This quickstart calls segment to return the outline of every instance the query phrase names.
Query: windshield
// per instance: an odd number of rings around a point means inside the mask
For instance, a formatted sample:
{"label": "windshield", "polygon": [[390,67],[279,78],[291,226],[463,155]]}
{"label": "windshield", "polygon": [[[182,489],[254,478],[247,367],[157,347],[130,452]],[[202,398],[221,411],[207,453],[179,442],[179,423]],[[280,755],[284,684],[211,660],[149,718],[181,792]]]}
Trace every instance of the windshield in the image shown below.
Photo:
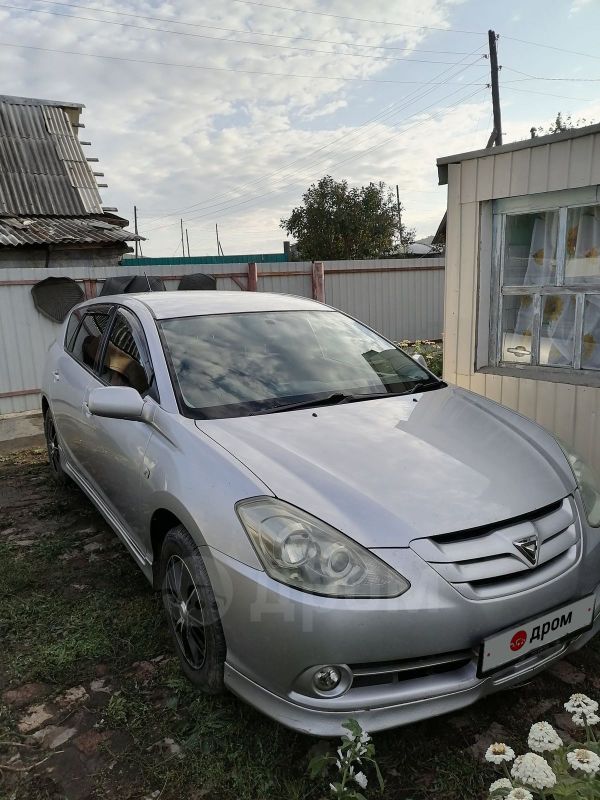
{"label": "windshield", "polygon": [[282,406],[327,398],[338,393],[345,395],[406,392],[422,384],[439,383],[412,359],[383,338],[337,311],[306,311],[257,312],[210,315],[161,320],[159,325],[180,402],[188,414],[202,418],[215,418],[247,415]]}

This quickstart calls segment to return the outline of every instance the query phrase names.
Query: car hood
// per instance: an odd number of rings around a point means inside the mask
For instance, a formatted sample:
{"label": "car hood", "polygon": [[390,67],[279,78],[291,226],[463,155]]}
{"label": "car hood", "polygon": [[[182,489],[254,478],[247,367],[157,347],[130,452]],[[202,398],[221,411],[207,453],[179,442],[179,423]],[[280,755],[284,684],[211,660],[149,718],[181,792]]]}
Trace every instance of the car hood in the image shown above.
{"label": "car hood", "polygon": [[406,546],[414,538],[467,529],[510,519],[551,504],[575,489],[572,473],[556,441],[539,426],[489,400],[457,388],[449,387],[420,394],[247,417],[195,422],[198,427],[254,473],[275,496],[305,510],[370,548]]}

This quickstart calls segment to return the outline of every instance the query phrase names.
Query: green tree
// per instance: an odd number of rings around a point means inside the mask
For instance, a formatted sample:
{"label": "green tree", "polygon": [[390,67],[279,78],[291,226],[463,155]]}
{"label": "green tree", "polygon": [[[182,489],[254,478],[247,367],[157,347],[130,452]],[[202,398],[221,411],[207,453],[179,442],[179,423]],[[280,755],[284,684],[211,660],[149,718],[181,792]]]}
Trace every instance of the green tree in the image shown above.
{"label": "green tree", "polygon": [[316,260],[352,259],[371,258],[400,253],[402,248],[414,241],[414,231],[402,227],[402,237],[400,241],[396,198],[384,183],[371,184],[358,188],[351,188],[346,181],[336,181],[330,176],[325,176],[316,184],[311,185],[303,196],[303,204],[293,209],[289,217],[281,220],[281,227],[296,239],[298,255],[301,259]]}
{"label": "green tree", "polygon": [[562,112],[559,111],[554,121],[545,129],[541,126],[536,129],[536,135],[547,135],[556,134],[571,130],[588,125],[593,124],[593,121],[582,118],[573,121],[571,115],[563,117]]}

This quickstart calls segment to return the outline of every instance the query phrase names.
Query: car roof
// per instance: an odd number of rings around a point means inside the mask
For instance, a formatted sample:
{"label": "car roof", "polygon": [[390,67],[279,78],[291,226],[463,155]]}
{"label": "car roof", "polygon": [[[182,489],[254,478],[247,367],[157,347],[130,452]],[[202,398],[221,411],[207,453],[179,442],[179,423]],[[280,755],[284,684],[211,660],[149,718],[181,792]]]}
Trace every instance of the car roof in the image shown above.
{"label": "car roof", "polygon": [[176,291],[136,293],[125,294],[96,298],[96,301],[107,302],[118,302],[126,307],[130,301],[142,303],[159,319],[215,314],[268,311],[311,310],[330,311],[334,309],[306,298],[276,293],[237,291],[195,291]]}

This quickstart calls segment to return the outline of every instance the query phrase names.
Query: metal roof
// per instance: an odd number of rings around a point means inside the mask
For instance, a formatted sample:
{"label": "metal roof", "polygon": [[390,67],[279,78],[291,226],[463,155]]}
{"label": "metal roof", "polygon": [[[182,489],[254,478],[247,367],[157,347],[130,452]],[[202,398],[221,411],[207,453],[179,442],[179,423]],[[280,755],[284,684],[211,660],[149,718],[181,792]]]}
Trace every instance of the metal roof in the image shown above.
{"label": "metal roof", "polygon": [[124,257],[120,265],[129,267],[136,266],[149,266],[166,265],[170,266],[185,265],[238,264],[257,263],[281,263],[290,261],[286,253],[269,253],[265,254],[231,255],[223,256],[201,256],[179,257]]}
{"label": "metal roof", "polygon": [[594,124],[585,127],[575,128],[559,133],[546,135],[513,142],[504,145],[481,149],[438,158],[436,162],[438,170],[439,185],[445,185],[448,181],[448,165],[487,156],[493,156],[524,149],[532,148],[600,133],[600,124]]}
{"label": "metal roof", "polygon": [[74,218],[68,217],[0,217],[0,247],[47,244],[102,244],[127,242],[142,238],[124,229],[118,224],[95,217]]}
{"label": "metal roof", "polygon": [[0,216],[41,215],[79,216],[102,213],[101,199],[93,172],[85,156],[67,111],[78,113],[82,105],[13,97],[0,95]]}

